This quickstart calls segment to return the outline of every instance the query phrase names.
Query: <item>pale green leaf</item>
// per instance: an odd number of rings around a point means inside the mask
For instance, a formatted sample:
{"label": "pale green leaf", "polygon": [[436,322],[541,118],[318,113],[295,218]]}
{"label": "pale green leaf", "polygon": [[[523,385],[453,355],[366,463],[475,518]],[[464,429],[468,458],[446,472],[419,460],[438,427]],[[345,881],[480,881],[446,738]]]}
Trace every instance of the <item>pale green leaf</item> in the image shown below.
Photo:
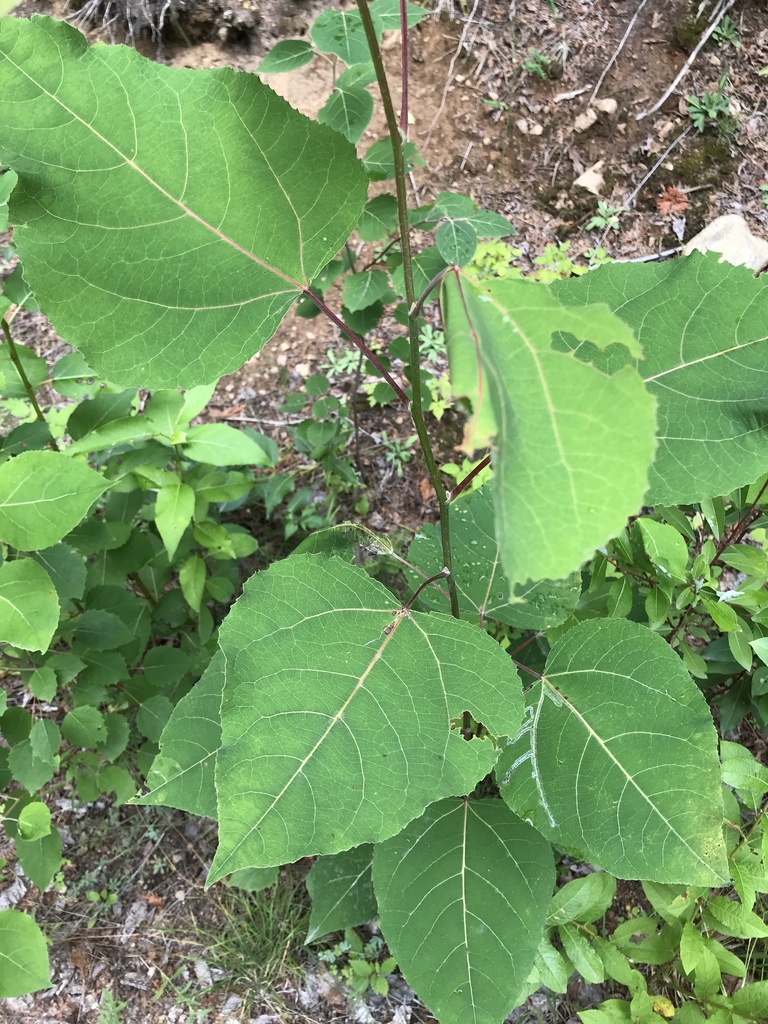
{"label": "pale green leaf", "polygon": [[[563,580],[519,583],[511,590],[500,565],[499,546],[495,531],[491,483],[481,487],[449,504],[454,575],[462,617],[471,617],[473,621],[496,620],[519,628],[543,630],[563,623],[577,606],[581,590],[581,577],[575,573]],[[408,550],[408,560],[424,574],[409,573],[413,588],[442,569],[442,550],[439,527],[428,523],[418,531]],[[446,581],[438,580],[419,594],[419,601],[431,609],[448,613],[450,608]]]}
{"label": "pale green leaf", "polygon": [[16,840],[15,848],[18,861],[27,877],[41,890],[45,890],[62,864],[62,842],[60,834],[57,829],[53,828],[48,835],[32,840]]}
{"label": "pale green leaf", "polygon": [[612,619],[587,621],[568,631],[550,653],[544,678],[535,681],[527,693],[526,719],[522,730],[502,753],[497,769],[502,795],[521,817],[529,818],[545,836],[619,877],[650,879],[658,882],[721,885],[729,878],[722,835],[722,799],[716,733],[705,699],[670,646],[659,635],[636,623]]}
{"label": "pale green leaf", "polygon": [[623,1000],[610,999],[601,1003],[598,1008],[578,1012],[578,1016],[582,1024],[629,1024],[632,1019],[630,1003]]}
{"label": "pale green leaf", "polygon": [[174,707],[171,701],[165,696],[161,694],[156,694],[143,700],[137,713],[136,725],[141,734],[153,742],[158,742],[165,726],[169,720]]}
{"label": "pale green leaf", "polygon": [[193,555],[182,564],[179,569],[179,582],[185,599],[193,611],[199,615],[201,606],[207,571],[204,559],[198,555]]}
{"label": "pale green leaf", "polygon": [[[693,254],[685,258],[654,264],[609,264],[581,277],[558,282],[552,287],[556,296],[569,307],[603,301],[636,330],[646,358],[637,367],[658,402],[658,450],[650,476],[648,503],[685,504],[726,493],[753,482],[765,469],[768,452],[768,418],[765,413],[765,367],[768,360],[768,278],[755,276],[748,268],[718,262],[717,254]],[[623,362],[622,353],[590,354],[597,367]]]}
{"label": "pale green leaf", "polygon": [[219,847],[208,882],[240,868],[288,863],[308,854],[331,853],[390,837],[420,813],[435,798],[469,791],[494,765],[498,753],[487,738],[466,742],[450,723],[467,711],[493,735],[506,735],[509,722],[520,722],[521,692],[515,669],[500,647],[475,627],[443,615],[403,612],[393,595],[362,570],[332,557],[294,555],[251,577],[220,630],[219,643],[225,659],[225,683],[222,704],[222,747],[215,766],[219,809]]}
{"label": "pale green leaf", "polygon": [[375,848],[373,877],[382,928],[387,944],[408,982],[439,1020],[499,1024],[518,1003],[539,947],[554,877],[552,849],[531,826],[520,820],[499,800],[445,800],[429,806],[423,816],[410,824],[398,835]]}
{"label": "pale green leaf", "polygon": [[328,856],[319,857],[307,876],[306,885],[312,900],[312,907],[306,944],[331,932],[344,930],[365,923],[376,916],[377,906],[371,876],[373,847],[367,844]]}
{"label": "pale green leaf", "polygon": [[22,558],[0,564],[0,641],[26,650],[43,652],[47,650],[59,621],[59,602],[54,585],[44,569],[31,558]]}
{"label": "pale green leaf", "polygon": [[84,518],[93,503],[110,485],[104,478],[85,464],[63,454],[51,451],[31,451],[19,455],[0,466],[0,539],[23,551],[40,550],[56,544]]}
{"label": "pale green leaf", "polygon": [[61,603],[65,604],[72,599],[81,599],[84,593],[87,573],[83,557],[72,547],[62,542],[37,552],[32,556],[45,570],[51,579],[56,589]]}
{"label": "pale green leaf", "polygon": [[199,681],[176,705],[160,738],[160,751],[154,760],[147,777],[148,793],[134,802],[148,805],[159,804],[180,808],[194,814],[217,819],[217,801],[214,772],[216,759],[221,742],[220,708],[224,677],[224,657],[218,651]]}
{"label": "pale green leaf", "polygon": [[0,910],[0,998],[16,997],[50,987],[48,954],[44,935],[32,917],[15,909]]}
{"label": "pale green leaf", "polygon": [[673,526],[647,518],[640,518],[638,522],[646,552],[652,563],[661,570],[663,577],[678,582],[685,582],[688,557],[688,551],[685,542],[680,534]]}
{"label": "pale green leaf", "polygon": [[163,542],[170,561],[172,561],[182,537],[194,514],[196,497],[193,488],[175,478],[171,483],[165,485],[158,491],[155,509],[155,524]]}
{"label": "pale green leaf", "polygon": [[19,835],[24,840],[36,840],[51,833],[51,816],[50,811],[46,805],[40,801],[34,801],[25,806],[20,812],[18,821]]}
{"label": "pale green leaf", "polygon": [[[370,53],[360,13],[356,10],[345,12],[324,9],[316,18],[311,29],[311,39],[319,50],[336,55],[349,66],[368,63],[370,59]],[[380,41],[384,26],[377,15],[375,5],[370,10],[377,37]]]}
{"label": "pale green leaf", "polygon": [[299,39],[291,39],[278,42],[262,60],[256,68],[257,73],[261,75],[287,72],[295,70],[307,64],[315,56],[311,45],[308,41]]}
{"label": "pale green leaf", "polygon": [[47,702],[51,701],[57,692],[58,684],[56,675],[53,669],[47,666],[43,666],[34,671],[27,682],[27,685],[31,693],[39,700]]}
{"label": "pale green leaf", "polygon": [[725,896],[714,896],[708,900],[703,913],[703,921],[711,930],[730,936],[747,939],[768,937],[768,926],[764,920],[747,907]]}
{"label": "pale green leaf", "polygon": [[186,443],[182,447],[184,456],[194,461],[221,467],[240,465],[251,465],[264,467],[273,465],[269,455],[256,441],[244,432],[224,424],[216,423],[206,423],[191,428],[187,433]]}
{"label": "pale green leaf", "polygon": [[254,76],[226,68],[195,70],[169,67],[144,58],[129,46],[86,46],[85,38],[65,22],[42,19],[5,19],[0,30],[0,160],[16,170],[20,181],[10,201],[16,241],[34,294],[60,334],[79,347],[94,370],[117,384],[158,387],[203,385],[240,366],[270,338],[293,301],[347,240],[366,199],[367,179],[351,145],[334,131],[303,116]]}
{"label": "pale green leaf", "polygon": [[654,404],[634,367],[625,367],[610,377],[552,346],[553,334],[564,331],[604,347],[624,346],[637,356],[641,352],[630,329],[603,305],[578,310],[562,308],[546,285],[503,279],[481,287],[451,273],[444,284],[442,300],[451,366],[452,392],[469,399],[474,411],[463,444],[469,450],[484,446],[495,437],[494,501],[502,564],[511,583],[564,577],[576,569],[623,526],[628,515],[638,512],[647,486],[647,472],[654,452]]}
{"label": "pale green leaf", "polygon": [[746,1017],[758,1022],[768,1020],[768,979],[749,984],[737,989],[732,995],[730,1000],[732,1008],[739,1017]]}

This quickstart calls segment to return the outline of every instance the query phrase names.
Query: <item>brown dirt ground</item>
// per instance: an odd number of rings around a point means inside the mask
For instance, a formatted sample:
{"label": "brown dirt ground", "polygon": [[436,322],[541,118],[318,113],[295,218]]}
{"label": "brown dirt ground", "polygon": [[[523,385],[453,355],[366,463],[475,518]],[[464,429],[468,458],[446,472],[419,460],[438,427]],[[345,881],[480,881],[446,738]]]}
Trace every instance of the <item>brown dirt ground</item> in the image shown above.
{"label": "brown dirt ground", "polygon": [[[689,0],[648,0],[597,95],[616,100],[616,107],[580,133],[575,125],[640,5],[640,0],[556,0],[553,13],[546,0],[437,0],[435,14],[411,33],[411,133],[427,163],[413,174],[414,197],[423,204],[444,188],[467,192],[482,206],[506,214],[517,228],[525,262],[554,242],[569,240],[572,256],[600,243],[615,258],[639,258],[677,246],[721,213],[741,213],[757,235],[768,236],[768,213],[757,186],[768,178],[768,103],[760,69],[768,65],[766,3],[741,0],[730,13],[740,28],[741,47],[707,45],[677,90],[656,114],[638,120],[637,115],[660,99],[690,52]],[[213,829],[176,814],[103,806],[75,809],[63,801],[67,892],[27,890],[21,877],[0,898],[34,912],[52,937],[53,989],[0,1005],[0,1022],[96,1024],[104,988],[126,1003],[119,1020],[152,1024],[196,1022],[351,1020],[430,1021],[429,1015],[399,981],[388,1000],[371,1000],[367,1012],[351,1005],[306,956],[310,974],[300,981],[287,967],[268,990],[259,964],[246,965],[235,979],[210,974],[210,947],[226,930],[234,912],[223,897],[201,888],[214,845]],[[156,30],[164,5],[156,0],[132,0],[133,41],[146,55],[181,66],[212,67],[227,64],[250,71],[278,39],[305,36],[322,3],[299,0],[178,0],[161,33]],[[288,316],[270,344],[236,373],[221,379],[211,414],[230,422],[248,422],[286,446],[288,417],[278,412],[284,396],[322,366],[327,348],[344,346],[331,324]],[[375,529],[414,528],[434,511],[417,462],[382,488],[381,429],[405,435],[411,431],[397,408],[374,414],[360,411],[363,466],[372,498],[368,523]],[[663,156],[687,125],[684,96],[713,89],[727,68],[735,132],[725,141],[693,131]],[[270,84],[306,114],[316,113],[331,89],[332,67],[320,58],[289,76],[270,76]],[[597,198],[574,184],[578,175],[603,159],[603,198],[610,206],[629,205],[616,232],[586,232]],[[555,1005],[539,997],[522,1012],[523,1020],[576,1021],[576,1010],[600,1001],[605,994],[588,986]],[[52,360],[63,346],[41,317],[21,315],[15,321],[21,335]],[[90,36],[122,41],[126,27],[118,20],[103,28],[118,6],[92,0]],[[561,66],[544,81],[520,69],[533,48]],[[77,14],[60,0],[23,0],[15,13]],[[105,885],[118,894],[118,902],[96,915],[84,892]],[[663,212],[657,201],[669,185],[684,193],[679,213]],[[399,75],[399,40],[393,35],[384,46],[390,74]],[[459,426],[449,414],[448,442],[441,433],[442,456],[449,459]],[[384,122],[378,110],[360,149],[382,135]],[[386,321],[377,338],[384,346],[398,331]],[[620,894],[621,911],[639,895],[626,887]],[[351,392],[352,375],[333,381],[338,392]],[[288,871],[283,884],[297,885],[297,875]],[[629,198],[658,162],[632,203]]]}

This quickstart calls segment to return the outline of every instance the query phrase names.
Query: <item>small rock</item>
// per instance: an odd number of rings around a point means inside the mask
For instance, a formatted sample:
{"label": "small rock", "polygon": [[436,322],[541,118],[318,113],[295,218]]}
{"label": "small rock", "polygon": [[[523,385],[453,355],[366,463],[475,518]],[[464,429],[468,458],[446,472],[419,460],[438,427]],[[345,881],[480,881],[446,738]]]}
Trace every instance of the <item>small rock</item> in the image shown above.
{"label": "small rock", "polygon": [[583,113],[576,118],[574,122],[574,130],[579,133],[583,132],[592,126],[597,120],[597,113],[590,107]]}
{"label": "small rock", "polygon": [[529,134],[535,136],[539,136],[543,134],[543,126],[540,124],[535,122],[531,122],[529,129]]}
{"label": "small rock", "polygon": [[605,162],[601,160],[596,163],[587,169],[574,181],[574,185],[583,188],[597,196],[601,195],[601,190],[604,184],[604,178],[602,171]]}
{"label": "small rock", "polygon": [[529,129],[528,122],[526,118],[520,118],[515,121],[515,125],[522,134],[528,134]]}
{"label": "small rock", "polygon": [[721,254],[720,262],[725,261],[737,266],[742,265],[758,272],[768,267],[768,241],[752,234],[744,218],[736,214],[728,214],[716,218],[686,244],[683,251],[684,255],[689,255],[694,249],[702,252],[713,251]]}
{"label": "small rock", "polygon": [[600,112],[605,114],[612,115],[618,110],[618,104],[615,98],[604,98],[596,101],[594,105],[595,109]]}

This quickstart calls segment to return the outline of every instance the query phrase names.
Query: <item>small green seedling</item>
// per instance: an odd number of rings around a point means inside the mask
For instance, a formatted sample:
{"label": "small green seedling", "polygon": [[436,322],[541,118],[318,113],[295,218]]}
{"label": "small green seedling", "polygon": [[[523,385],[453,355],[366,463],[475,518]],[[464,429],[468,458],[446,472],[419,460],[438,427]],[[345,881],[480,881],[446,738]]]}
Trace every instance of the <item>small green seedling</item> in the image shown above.
{"label": "small green seedling", "polygon": [[619,215],[627,210],[624,206],[611,207],[602,200],[598,200],[598,207],[597,211],[586,225],[586,230],[618,230],[619,226]]}

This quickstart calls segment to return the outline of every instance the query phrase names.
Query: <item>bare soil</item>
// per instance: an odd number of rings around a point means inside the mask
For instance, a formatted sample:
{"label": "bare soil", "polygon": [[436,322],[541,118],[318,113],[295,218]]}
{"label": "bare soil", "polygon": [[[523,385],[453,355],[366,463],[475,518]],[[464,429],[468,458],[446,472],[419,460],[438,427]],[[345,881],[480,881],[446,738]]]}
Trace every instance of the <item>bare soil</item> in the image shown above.
{"label": "bare soil", "polygon": [[[505,214],[517,228],[524,263],[553,243],[569,241],[571,257],[601,243],[611,256],[631,260],[675,249],[720,213],[740,213],[757,235],[768,236],[768,213],[758,186],[768,179],[768,106],[762,69],[768,65],[768,33],[765,2],[742,0],[730,12],[740,31],[741,46],[707,44],[677,89],[656,113],[642,117],[666,92],[698,38],[690,16],[699,3],[677,0],[436,0],[434,13],[411,33],[410,131],[426,162],[412,177],[414,202],[425,204],[444,188],[468,193],[483,207]],[[120,1021],[177,1024],[194,1021],[393,1020],[400,1024],[431,1019],[402,982],[394,983],[392,997],[356,1008],[292,939],[286,942],[283,974],[268,981],[257,963],[233,977],[211,975],[211,948],[227,928],[233,911],[222,896],[202,889],[215,841],[214,827],[178,815],[98,805],[77,809],[63,803],[66,869],[59,887],[40,895],[19,877],[0,900],[33,911],[52,939],[53,989],[0,1006],[0,1022],[96,1024],[104,988],[125,1004]],[[80,23],[92,38],[132,43],[148,56],[177,66],[252,69],[279,39],[305,36],[323,3],[299,0],[91,0],[78,6],[55,0],[22,0],[15,14],[51,13]],[[279,411],[285,396],[321,367],[329,348],[345,348],[332,324],[289,315],[270,344],[236,373],[222,379],[211,406],[212,417],[254,425],[287,449],[289,417]],[[360,409],[361,454],[371,502],[368,522],[374,529],[412,529],[435,512],[419,461],[407,465],[402,479],[389,474],[380,450],[381,430],[407,437],[410,427],[399,409],[372,412]],[[333,67],[318,58],[292,75],[269,76],[268,83],[305,114],[315,114],[332,89]],[[726,70],[732,122],[730,135],[690,130],[684,97],[714,90]],[[576,1021],[576,1011],[604,999],[601,990],[586,986],[555,1003],[537,995],[522,1016],[547,1021]],[[603,160],[601,198],[611,207],[625,206],[616,231],[586,231],[598,197],[575,183],[581,173]],[[14,324],[50,359],[63,345],[39,316],[20,314]],[[456,415],[448,413],[448,428],[432,425],[447,460],[461,430]],[[395,34],[385,40],[385,56],[393,84],[399,80],[400,42]],[[84,892],[106,886],[119,897],[115,905],[94,910]],[[588,127],[578,129],[601,77],[597,99],[612,100]],[[534,49],[547,59],[544,79],[522,69]],[[384,133],[378,110],[360,151]],[[387,321],[373,340],[385,346],[400,331]],[[639,896],[625,886],[615,907],[617,915]],[[333,380],[338,392],[351,393],[354,376]],[[299,960],[309,972],[302,979],[288,968]],[[288,872],[283,884],[296,885],[297,876]]]}

